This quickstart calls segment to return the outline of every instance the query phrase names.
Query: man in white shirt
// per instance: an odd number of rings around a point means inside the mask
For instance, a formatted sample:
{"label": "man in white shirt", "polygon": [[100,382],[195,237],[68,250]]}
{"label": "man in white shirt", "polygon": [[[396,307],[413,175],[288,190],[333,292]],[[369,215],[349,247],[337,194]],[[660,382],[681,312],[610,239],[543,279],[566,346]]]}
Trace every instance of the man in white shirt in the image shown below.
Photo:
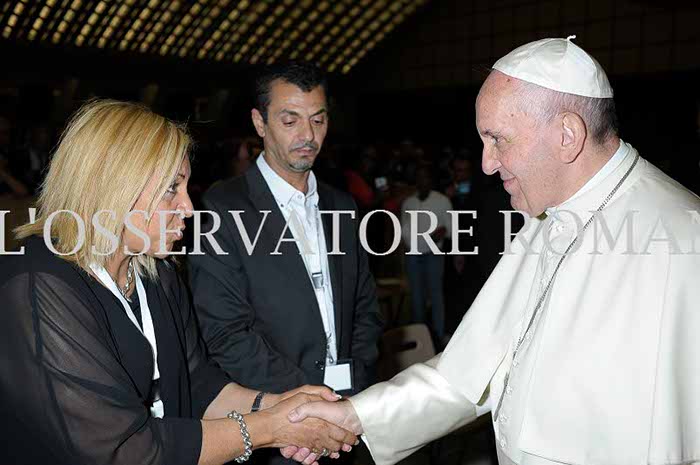
{"label": "man in white shirt", "polygon": [[[447,212],[452,209],[451,201],[444,195],[432,189],[433,185],[433,177],[429,166],[423,165],[416,170],[416,193],[407,198],[402,205],[401,214],[402,237],[407,251],[405,260],[412,301],[413,323],[425,323],[426,296],[430,296],[431,308],[431,327],[436,345],[442,346],[445,335],[444,276],[445,259],[442,248],[446,238],[451,237],[450,231],[451,217]],[[431,230],[433,225],[435,230],[430,235],[422,236],[418,234]]]}
{"label": "man in white shirt", "polygon": [[521,46],[495,63],[476,100],[477,128],[484,143],[482,167],[486,174],[499,174],[515,208],[526,212],[530,219],[510,244],[444,352],[427,363],[415,365],[389,381],[374,386],[335,407],[319,403],[303,406],[290,417],[296,422],[308,415],[323,417],[364,435],[377,465],[393,464],[428,442],[490,411],[501,465],[579,464],[583,465],[700,464],[700,371],[697,367],[700,326],[700,288],[697,281],[700,274],[700,199],[638,155],[634,148],[618,138],[612,90],[601,65],[569,39],[546,39]]}
{"label": "man in white shirt", "polygon": [[[257,101],[251,115],[257,133],[263,139],[264,151],[243,175],[217,184],[203,196],[205,208],[218,213],[222,223],[213,236],[221,248],[220,253],[204,240],[204,255],[190,255],[192,291],[203,335],[212,358],[234,379],[248,387],[260,390],[263,401],[265,392],[282,392],[304,384],[326,385],[345,393],[358,392],[373,383],[373,370],[378,354],[377,344],[383,324],[376,298],[375,285],[358,234],[357,208],[350,195],[318,181],[312,170],[328,129],[327,87],[325,77],[317,66],[306,63],[284,63],[264,69],[256,83]],[[254,459],[256,464],[276,464],[289,462],[275,451],[275,457]],[[329,211],[346,212],[333,218]]]}

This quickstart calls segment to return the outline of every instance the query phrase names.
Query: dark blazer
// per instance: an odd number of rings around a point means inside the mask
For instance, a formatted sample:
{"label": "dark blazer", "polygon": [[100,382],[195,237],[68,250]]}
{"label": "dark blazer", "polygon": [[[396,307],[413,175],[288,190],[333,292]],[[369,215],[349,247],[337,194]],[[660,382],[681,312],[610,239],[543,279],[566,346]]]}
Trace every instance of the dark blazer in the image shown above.
{"label": "dark blazer", "polygon": [[[285,219],[257,165],[253,165],[243,176],[216,184],[203,197],[204,208],[218,213],[222,224],[213,237],[227,255],[216,255],[209,241],[203,239],[202,249],[205,255],[190,255],[192,291],[203,334],[211,355],[232,378],[245,386],[271,392],[281,392],[306,384],[323,384],[326,352],[325,335],[317,301],[299,250],[294,242],[281,242],[278,255],[272,255],[284,230],[286,238],[293,238],[291,232],[285,229]],[[355,392],[364,389],[373,382],[374,366],[378,355],[377,344],[383,324],[376,298],[375,284],[357,234],[359,219],[346,214],[339,217],[340,250],[346,255],[329,255],[329,259],[339,359],[353,358]],[[351,196],[318,182],[319,210],[344,210],[358,212]],[[264,210],[269,212],[261,229],[253,253],[249,255],[232,215],[227,211],[242,210],[241,219],[249,237],[254,240],[264,218]],[[330,250],[332,219],[328,213],[322,216],[326,241]]]}

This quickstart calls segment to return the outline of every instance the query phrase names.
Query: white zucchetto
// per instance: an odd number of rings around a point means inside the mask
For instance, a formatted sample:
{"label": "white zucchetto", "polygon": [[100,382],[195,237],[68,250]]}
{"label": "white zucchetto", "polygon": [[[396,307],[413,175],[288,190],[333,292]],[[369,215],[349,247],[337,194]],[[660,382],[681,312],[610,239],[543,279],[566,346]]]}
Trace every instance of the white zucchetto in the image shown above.
{"label": "white zucchetto", "polygon": [[555,38],[549,38],[528,43],[517,48],[500,59],[494,64],[493,68],[509,76],[559,92],[594,98],[613,98],[613,92],[605,72],[599,63],[591,56],[571,41],[576,37],[570,35],[567,39]]}

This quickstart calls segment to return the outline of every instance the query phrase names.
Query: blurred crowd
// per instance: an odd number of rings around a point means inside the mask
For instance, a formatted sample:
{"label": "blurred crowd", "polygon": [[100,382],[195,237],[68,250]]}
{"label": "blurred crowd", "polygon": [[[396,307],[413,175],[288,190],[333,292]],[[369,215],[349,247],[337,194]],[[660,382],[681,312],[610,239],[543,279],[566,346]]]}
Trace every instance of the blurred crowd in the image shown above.
{"label": "blurred crowd", "polygon": [[[423,273],[407,259],[408,244],[403,240],[398,248],[389,254],[395,233],[391,218],[386,214],[373,214],[367,223],[368,248],[377,253],[369,255],[370,267],[378,283],[381,301],[385,294],[388,328],[412,322],[426,323],[431,328],[436,347],[444,346],[500,257],[504,244],[504,215],[499,211],[512,209],[499,179],[483,175],[480,166],[480,149],[436,144],[420,144],[408,139],[393,143],[359,144],[325,143],[313,170],[320,180],[352,195],[362,216],[376,210],[391,212],[405,226],[408,219],[404,208],[408,199],[419,194],[422,187],[425,197],[441,195],[449,202],[447,209],[477,212],[475,217],[460,215],[459,230],[473,229],[456,237],[434,237],[442,252],[449,252],[457,239],[459,251],[472,251],[464,255],[446,255],[437,260],[441,273],[433,272],[434,266]],[[193,163],[193,173],[190,190],[194,205],[198,207],[200,195],[210,186],[225,179],[240,175],[251,166],[262,151],[261,141],[255,137],[230,137],[213,141],[199,140]],[[512,229],[513,234],[522,226],[522,217],[515,214]],[[439,218],[446,208],[435,212]],[[432,202],[417,209],[425,210]],[[434,311],[437,304],[443,311]]]}
{"label": "blurred crowd", "polygon": [[[498,178],[483,175],[480,164],[480,147],[467,148],[436,143],[424,144],[407,138],[402,141],[358,144],[326,143],[313,169],[320,180],[352,195],[362,216],[375,210],[386,210],[399,218],[404,229],[409,219],[404,208],[410,204],[413,209],[432,210],[440,217],[446,209],[476,212],[475,217],[461,214],[458,228],[463,231],[472,228],[471,233],[462,233],[455,237],[439,232],[433,238],[443,252],[459,249],[472,252],[464,255],[450,254],[438,256],[429,249],[419,250],[420,258],[405,255],[410,246],[405,235],[399,247],[390,254],[385,254],[394,239],[394,225],[387,214],[374,214],[367,224],[368,245],[377,255],[370,254],[370,267],[378,283],[380,299],[385,305],[388,327],[414,322],[424,322],[430,326],[437,349],[446,343],[500,257],[508,231],[504,229],[505,215],[500,211],[512,209]],[[13,241],[8,231],[26,219],[26,208],[30,206],[39,187],[53,147],[57,143],[61,128],[47,123],[22,124],[0,114],[0,208],[12,211],[5,219],[6,247],[13,247]],[[195,208],[201,208],[200,196],[215,183],[245,173],[262,151],[262,140],[253,136],[230,136],[221,131],[216,134],[194,128],[193,132],[197,144],[193,156],[193,173],[189,188]],[[683,151],[688,154],[671,170],[671,156],[661,155],[657,163],[690,189],[700,191],[700,111],[698,111],[698,137],[687,139]],[[522,216],[511,214],[510,232],[515,233],[522,226]],[[186,246],[192,238],[185,237]]]}
{"label": "blurred crowd", "polygon": [[[375,210],[387,210],[406,223],[406,215],[402,208],[408,199],[419,194],[444,196],[449,203],[438,216],[446,209],[478,211],[477,217],[460,216],[460,229],[465,230],[473,226],[472,235],[462,234],[457,238],[435,237],[442,251],[452,250],[452,240],[459,240],[459,251],[479,251],[471,255],[448,255],[439,261],[440,273],[423,273],[406,261],[407,242],[403,241],[395,251],[386,255],[394,237],[394,228],[388,214],[375,214],[368,222],[367,236],[369,248],[378,254],[370,256],[370,266],[386,302],[389,327],[412,322],[424,322],[431,326],[436,346],[443,345],[462,317],[481,285],[497,262],[503,246],[503,220],[499,210],[510,210],[508,199],[498,180],[481,175],[478,150],[434,144],[418,144],[409,139],[394,143],[356,145],[346,144],[326,144],[313,170],[321,181],[352,194],[361,216]],[[5,219],[6,243],[9,249],[14,245],[9,230],[26,220],[26,209],[32,205],[53,148],[57,143],[61,128],[45,123],[23,125],[0,115],[0,201],[2,209],[12,211]],[[195,134],[197,145],[193,154],[193,173],[189,188],[195,208],[201,208],[200,196],[215,183],[245,173],[262,151],[261,139],[252,136],[232,137]],[[429,318],[428,306],[444,308],[436,318]],[[192,237],[185,237],[186,246]]]}

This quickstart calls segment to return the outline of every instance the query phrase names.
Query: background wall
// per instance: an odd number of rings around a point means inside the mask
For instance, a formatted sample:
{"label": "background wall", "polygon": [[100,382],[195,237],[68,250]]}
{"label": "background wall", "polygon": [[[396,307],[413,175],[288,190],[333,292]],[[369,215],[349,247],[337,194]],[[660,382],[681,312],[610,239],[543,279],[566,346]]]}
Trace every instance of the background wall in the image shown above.
{"label": "background wall", "polygon": [[518,45],[541,38],[577,35],[576,43],[594,55],[611,76],[635,73],[651,73],[681,71],[700,68],[700,1],[568,0],[438,0],[429,5],[423,14],[411,19],[411,26],[400,35],[382,45],[356,73],[366,89],[411,89],[431,87],[460,86],[481,82],[485,70],[497,59]]}
{"label": "background wall", "polygon": [[348,77],[356,102],[357,133],[367,140],[398,140],[409,138],[418,141],[470,146],[478,153],[480,146],[474,124],[474,100],[493,62],[519,45],[543,38],[577,35],[576,43],[594,56],[607,71],[614,89],[621,125],[621,134],[648,158],[665,165],[681,163],[682,153],[689,140],[695,138],[700,76],[700,1],[567,0],[435,0],[406,24],[404,29],[381,45]]}

